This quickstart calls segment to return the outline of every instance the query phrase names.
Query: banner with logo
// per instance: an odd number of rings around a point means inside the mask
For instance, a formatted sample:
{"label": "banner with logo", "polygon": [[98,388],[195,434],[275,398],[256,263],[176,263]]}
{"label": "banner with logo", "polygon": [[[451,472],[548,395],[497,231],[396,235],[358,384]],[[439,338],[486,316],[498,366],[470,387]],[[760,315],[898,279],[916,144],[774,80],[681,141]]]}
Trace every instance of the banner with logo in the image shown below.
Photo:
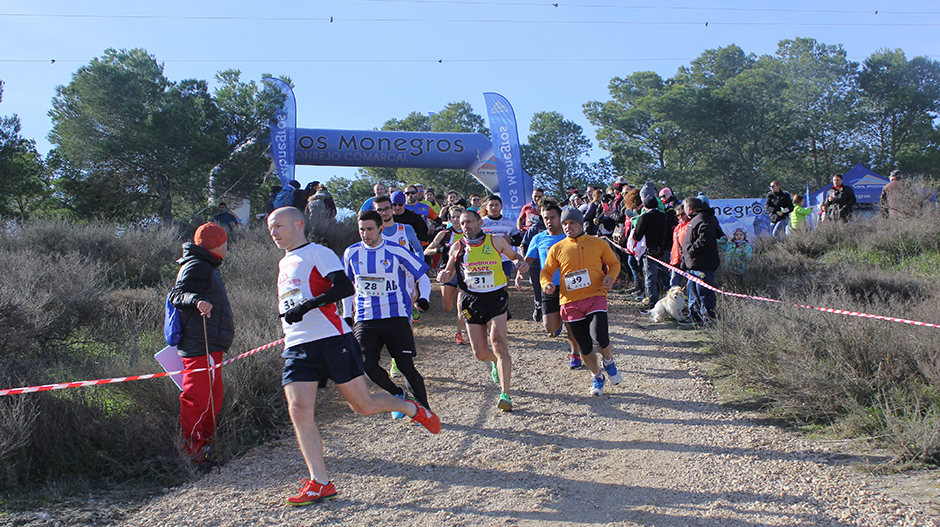
{"label": "banner with logo", "polygon": [[276,109],[270,123],[271,156],[277,171],[279,179],[283,188],[290,189],[290,182],[295,179],[296,118],[296,104],[293,92],[289,85],[281,79],[270,77],[265,77],[261,80],[271,88],[283,94],[283,103],[280,108]]}
{"label": "banner with logo", "polygon": [[761,235],[770,235],[772,229],[769,216],[765,211],[765,198],[726,199],[711,199],[709,204],[713,209],[720,226],[726,235],[731,238],[733,231],[738,228],[744,229],[748,234],[748,239],[752,240]]}
{"label": "banner with logo", "polygon": [[494,154],[494,161],[499,183],[499,194],[503,204],[503,214],[512,219],[518,217],[522,208],[529,200],[532,190],[532,179],[523,170],[516,120],[513,110],[507,99],[499,94],[487,91],[484,96],[487,109]]}

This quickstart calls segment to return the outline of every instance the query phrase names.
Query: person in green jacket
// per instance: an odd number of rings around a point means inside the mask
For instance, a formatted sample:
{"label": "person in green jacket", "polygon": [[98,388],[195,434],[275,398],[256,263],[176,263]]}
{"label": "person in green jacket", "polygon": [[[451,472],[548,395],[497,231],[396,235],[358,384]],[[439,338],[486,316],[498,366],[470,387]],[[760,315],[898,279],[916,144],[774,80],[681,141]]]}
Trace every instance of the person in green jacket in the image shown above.
{"label": "person in green jacket", "polygon": [[805,197],[799,194],[794,194],[793,199],[793,210],[790,216],[790,224],[791,230],[805,227],[808,223],[806,218],[812,214],[812,209],[804,206]]}

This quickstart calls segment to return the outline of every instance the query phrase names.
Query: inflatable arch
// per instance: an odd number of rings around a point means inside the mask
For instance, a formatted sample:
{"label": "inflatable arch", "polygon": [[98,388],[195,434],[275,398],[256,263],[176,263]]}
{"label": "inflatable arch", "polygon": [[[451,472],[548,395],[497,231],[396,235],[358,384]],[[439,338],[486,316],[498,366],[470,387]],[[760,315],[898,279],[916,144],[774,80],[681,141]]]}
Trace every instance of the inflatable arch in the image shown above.
{"label": "inflatable arch", "polygon": [[296,107],[292,91],[288,85],[278,78],[263,78],[269,87],[282,91],[285,103],[276,111],[271,124],[272,155],[284,192],[289,192],[295,165],[449,169],[466,169],[491,192],[500,196],[504,204],[504,214],[511,218],[517,217],[532,193],[532,179],[522,168],[517,126],[513,110],[505,98],[495,93],[484,93],[492,139],[478,133],[401,132],[364,130],[296,129]]}

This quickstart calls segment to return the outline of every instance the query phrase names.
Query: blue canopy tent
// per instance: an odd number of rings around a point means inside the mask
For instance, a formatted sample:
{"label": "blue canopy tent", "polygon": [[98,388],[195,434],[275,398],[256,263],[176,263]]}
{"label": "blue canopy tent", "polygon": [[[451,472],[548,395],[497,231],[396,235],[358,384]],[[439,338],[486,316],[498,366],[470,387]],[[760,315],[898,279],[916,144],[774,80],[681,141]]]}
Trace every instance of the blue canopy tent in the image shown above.
{"label": "blue canopy tent", "polygon": [[[857,164],[843,175],[844,184],[853,187],[858,204],[874,204],[879,203],[882,189],[889,181],[889,179],[874,172],[861,164]],[[817,206],[822,204],[829,189],[832,188],[832,184],[830,184],[812,193],[808,199],[808,206]]]}

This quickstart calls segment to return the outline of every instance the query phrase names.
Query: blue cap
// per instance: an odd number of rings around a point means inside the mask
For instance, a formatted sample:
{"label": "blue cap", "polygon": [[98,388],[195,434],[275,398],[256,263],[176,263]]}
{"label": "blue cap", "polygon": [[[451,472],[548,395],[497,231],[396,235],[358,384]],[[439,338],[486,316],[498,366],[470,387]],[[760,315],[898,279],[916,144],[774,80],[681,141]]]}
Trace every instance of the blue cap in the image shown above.
{"label": "blue cap", "polygon": [[405,195],[401,190],[394,192],[391,196],[391,200],[392,204],[406,204],[406,199]]}

